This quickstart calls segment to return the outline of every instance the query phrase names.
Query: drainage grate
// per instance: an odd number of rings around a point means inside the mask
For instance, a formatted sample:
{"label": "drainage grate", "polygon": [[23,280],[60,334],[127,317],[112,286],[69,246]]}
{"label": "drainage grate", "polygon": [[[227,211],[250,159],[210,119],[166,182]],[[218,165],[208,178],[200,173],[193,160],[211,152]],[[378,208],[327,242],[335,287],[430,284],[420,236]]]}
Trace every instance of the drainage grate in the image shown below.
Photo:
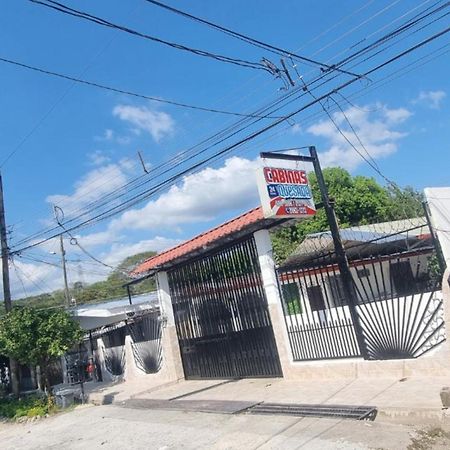
{"label": "drainage grate", "polygon": [[262,402],[248,409],[247,412],[254,414],[272,414],[288,415],[306,417],[318,417],[343,418],[361,420],[375,420],[377,413],[377,409],[372,406],[335,405],[292,404],[270,403],[266,403]]}

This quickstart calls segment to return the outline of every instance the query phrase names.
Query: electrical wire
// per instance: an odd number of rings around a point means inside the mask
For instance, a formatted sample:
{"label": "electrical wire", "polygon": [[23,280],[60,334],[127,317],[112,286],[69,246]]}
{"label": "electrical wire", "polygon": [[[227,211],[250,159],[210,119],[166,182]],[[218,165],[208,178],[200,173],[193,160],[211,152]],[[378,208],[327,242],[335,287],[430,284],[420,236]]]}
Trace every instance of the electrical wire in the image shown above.
{"label": "electrical wire", "polygon": [[[403,52],[402,55],[404,54]],[[416,48],[415,46],[414,48]]]}
{"label": "electrical wire", "polygon": [[342,73],[353,76],[359,76],[357,74],[329,65],[323,63],[307,57],[298,55],[294,53],[261,41],[212,22],[198,17],[165,4],[161,2],[153,0],[144,0],[149,3],[174,13],[195,21],[206,25],[222,32],[228,35],[255,46],[272,52],[278,55],[296,59],[305,63],[311,64],[319,67],[323,70],[331,71],[336,70]]}
{"label": "electrical wire", "polygon": [[[223,138],[221,141],[215,143],[214,145],[216,145],[224,140]],[[237,133],[235,133],[231,134],[231,135],[226,138],[229,138],[231,136],[235,135]],[[288,94],[292,96],[294,94],[292,93],[290,94]],[[207,141],[211,139],[210,137],[209,139],[205,140]],[[240,132],[242,130],[241,128]],[[202,153],[204,151],[203,149]],[[196,147],[195,145],[194,148]],[[215,137],[214,135],[213,137]],[[189,159],[191,159],[190,157]],[[176,160],[175,162],[177,162]],[[220,133],[219,134],[220,136]]]}
{"label": "electrical wire", "polygon": [[265,71],[271,73],[269,69],[264,64],[231,57],[203,50],[190,47],[177,43],[164,40],[138,31],[125,26],[116,24],[102,18],[67,6],[62,3],[51,0],[27,0],[33,3],[55,10],[64,14],[72,16],[89,21],[102,26],[114,29],[148,40],[179,50],[188,52],[196,55],[210,58],[222,62],[231,64],[242,67]]}
{"label": "electrical wire", "polygon": [[77,83],[101,89],[156,102],[171,105],[188,109],[197,110],[207,112],[241,117],[260,118],[260,117],[269,119],[276,118],[281,118],[278,116],[261,116],[217,109],[192,105],[180,102],[173,101],[147,95],[117,88],[91,81],[85,80],[45,69],[2,57],[0,57],[0,61],[12,65],[51,76],[71,81]]}
{"label": "electrical wire", "polygon": [[[94,223],[98,219],[104,219],[112,216],[128,208],[159,191],[161,189],[187,174],[192,173],[202,167],[207,163],[212,161],[219,156],[227,153],[242,144],[251,140],[279,124],[284,120],[280,119],[251,134],[238,142],[226,147],[214,155],[210,156],[186,169],[185,169],[148,190],[143,194],[133,197],[123,204],[117,205],[104,212],[77,225],[69,228],[69,232],[89,223]],[[363,74],[367,76],[373,73],[437,39],[450,31],[450,27],[440,31],[377,65],[369,70]],[[286,119],[292,117],[300,112],[325,99],[336,91],[340,90],[356,82],[359,79],[355,78],[345,82],[336,88],[320,96],[298,109],[286,115]],[[60,233],[53,236],[47,237],[14,252],[15,253],[37,246],[59,235]]]}
{"label": "electrical wire", "polygon": [[[415,7],[414,9],[416,9]],[[369,1],[369,3],[370,3],[370,2]],[[426,2],[425,1],[425,3],[426,3]],[[439,3],[439,2],[438,1],[438,3]],[[373,16],[372,15],[372,17],[373,17]]]}

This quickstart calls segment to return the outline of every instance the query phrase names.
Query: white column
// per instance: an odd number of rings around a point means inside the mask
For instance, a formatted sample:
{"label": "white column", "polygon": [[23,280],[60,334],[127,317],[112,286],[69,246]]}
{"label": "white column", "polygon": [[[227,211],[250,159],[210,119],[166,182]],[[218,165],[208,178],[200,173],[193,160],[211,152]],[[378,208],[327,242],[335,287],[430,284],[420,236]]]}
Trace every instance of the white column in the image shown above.
{"label": "white column", "polygon": [[278,285],[274,259],[273,258],[273,252],[271,240],[268,230],[260,230],[254,233],[254,234],[262,277],[263,282],[268,304],[274,304],[281,305],[281,300]]}
{"label": "white column", "polygon": [[171,300],[169,284],[168,279],[167,272],[163,271],[157,273],[157,277],[158,295],[161,314],[167,326],[174,326],[175,324],[172,304]]}
{"label": "white column", "polygon": [[163,359],[163,364],[162,369],[168,381],[183,379],[184,375],[182,365],[181,357],[176,329],[168,279],[167,272],[162,271],[157,273],[157,277],[158,295],[161,314],[163,321],[162,339]]}
{"label": "white column", "polygon": [[275,262],[273,258],[273,250],[270,235],[268,230],[258,230],[254,235],[261,271],[263,284],[268,304],[269,311],[277,347],[284,376],[289,378],[289,371],[292,358],[289,343],[284,315],[278,283]]}

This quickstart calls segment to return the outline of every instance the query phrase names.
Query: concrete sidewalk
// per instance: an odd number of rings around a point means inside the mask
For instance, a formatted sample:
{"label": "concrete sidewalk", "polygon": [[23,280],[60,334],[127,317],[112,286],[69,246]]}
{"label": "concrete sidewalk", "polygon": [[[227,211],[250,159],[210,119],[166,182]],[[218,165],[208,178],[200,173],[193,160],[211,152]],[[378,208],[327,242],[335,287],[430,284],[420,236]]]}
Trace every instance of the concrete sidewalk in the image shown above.
{"label": "concrete sidewalk", "polygon": [[289,403],[344,405],[370,405],[378,408],[380,418],[384,417],[395,418],[405,421],[417,419],[440,419],[445,416],[439,396],[441,388],[450,384],[450,379],[442,377],[428,377],[426,378],[389,379],[385,378],[369,379],[300,381],[288,381],[279,378],[271,379],[248,379],[226,382],[219,380],[182,381],[171,383],[146,383],[142,380],[117,384],[102,389],[102,391],[90,394],[89,400],[98,404],[114,403],[119,404],[128,399],[181,400],[194,400]]}

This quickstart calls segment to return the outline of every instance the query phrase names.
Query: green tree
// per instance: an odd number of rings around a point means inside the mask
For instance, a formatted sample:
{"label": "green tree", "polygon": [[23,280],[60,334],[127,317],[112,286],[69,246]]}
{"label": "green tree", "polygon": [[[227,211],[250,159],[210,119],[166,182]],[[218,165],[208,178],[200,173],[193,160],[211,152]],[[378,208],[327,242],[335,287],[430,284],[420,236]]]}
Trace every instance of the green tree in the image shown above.
{"label": "green tree", "polygon": [[49,365],[69,350],[82,339],[83,333],[78,323],[72,320],[69,314],[61,310],[38,310],[27,307],[15,308],[0,320],[0,353],[16,360],[21,363],[34,366],[39,365],[41,369],[43,386],[49,391]]}
{"label": "green tree", "polygon": [[[328,168],[323,170],[325,180],[330,198],[334,200],[336,215],[341,228],[421,216],[423,212],[421,203],[422,195],[410,187],[401,190],[383,187],[372,178],[361,176],[352,177],[347,171],[341,168]],[[282,263],[304,239],[308,234],[328,230],[329,228],[324,209],[320,208],[314,218],[301,221],[295,225],[275,231],[272,236],[275,258],[278,263]],[[314,198],[317,204],[322,200],[315,174],[311,173],[309,177]]]}

